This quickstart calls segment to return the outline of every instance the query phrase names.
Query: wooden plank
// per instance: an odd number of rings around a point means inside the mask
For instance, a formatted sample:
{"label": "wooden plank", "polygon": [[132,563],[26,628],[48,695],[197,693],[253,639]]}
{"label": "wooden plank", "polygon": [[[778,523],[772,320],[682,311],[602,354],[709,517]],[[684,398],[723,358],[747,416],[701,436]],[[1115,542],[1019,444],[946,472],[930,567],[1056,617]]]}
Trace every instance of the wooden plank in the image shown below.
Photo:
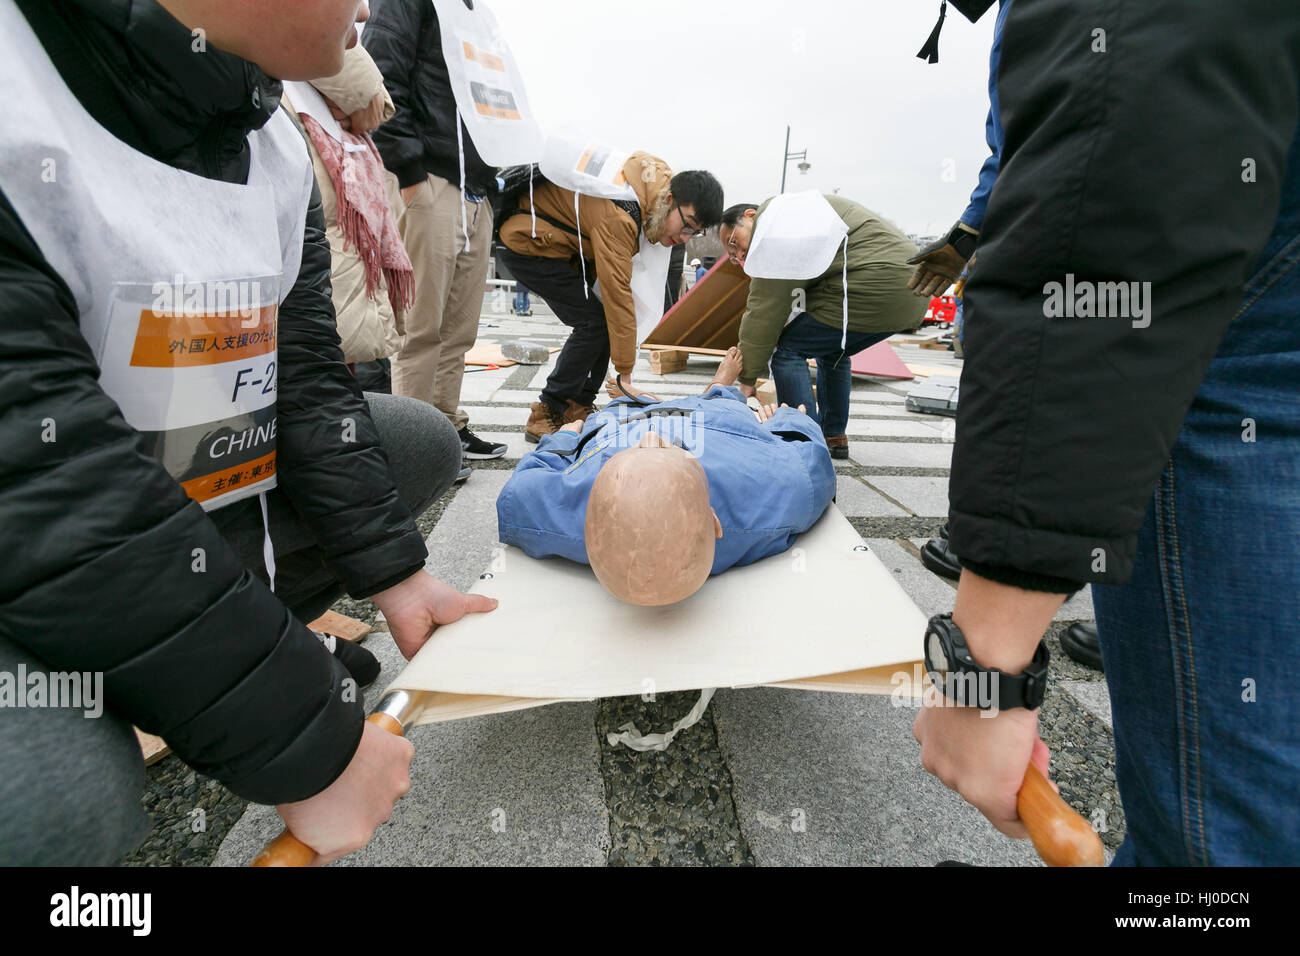
{"label": "wooden plank", "polygon": [[685,353],[721,357],[727,353],[728,349],[719,349],[689,346],[650,344],[643,344],[641,348],[649,352],[660,351],[681,351]]}
{"label": "wooden plank", "polygon": [[146,767],[152,765],[171,753],[170,748],[163,739],[157,736],[146,733],[134,727],[139,742]]}
{"label": "wooden plank", "polygon": [[686,369],[689,352],[675,349],[671,350],[663,350],[651,350],[649,358],[651,373],[658,375],[664,375]]}
{"label": "wooden plank", "polygon": [[331,611],[327,611],[322,615],[307,625],[311,629],[349,641],[359,641],[373,630],[371,625]]}
{"label": "wooden plank", "polygon": [[761,405],[777,404],[777,395],[774,380],[758,379],[756,382],[756,396]]}
{"label": "wooden plank", "polygon": [[[499,344],[483,344],[472,347],[465,355],[464,364],[480,366],[495,366],[501,368],[510,367],[517,364],[514,360],[506,359]],[[548,350],[552,353],[560,351],[560,347],[552,347]]]}
{"label": "wooden plank", "polygon": [[907,369],[915,376],[921,377],[940,376],[946,376],[959,377],[961,369],[957,368],[953,368],[929,366],[910,363],[906,363]]}

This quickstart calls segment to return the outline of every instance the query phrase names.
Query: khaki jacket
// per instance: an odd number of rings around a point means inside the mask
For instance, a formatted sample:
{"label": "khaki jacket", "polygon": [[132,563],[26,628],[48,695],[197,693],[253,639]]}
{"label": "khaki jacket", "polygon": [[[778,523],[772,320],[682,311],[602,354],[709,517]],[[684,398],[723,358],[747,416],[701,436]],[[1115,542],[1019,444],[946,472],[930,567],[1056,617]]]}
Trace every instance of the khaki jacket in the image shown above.
{"label": "khaki jacket", "polygon": [[[894,332],[913,329],[920,323],[929,301],[914,296],[906,285],[914,270],[905,260],[916,253],[916,246],[896,226],[859,204],[838,195],[826,195],[826,199],[848,227],[848,331],[853,332]],[[744,360],[740,381],[749,385],[767,375],[770,357],[798,302],[814,320],[837,330],[842,330],[845,256],[842,248],[822,275],[806,280],[751,279],[739,335]],[[754,228],[771,202],[761,204]]]}
{"label": "khaki jacket", "polygon": [[[575,215],[574,192],[548,182],[537,185],[533,194],[539,216],[536,222],[536,239],[532,235],[532,220],[527,192],[520,196],[519,204],[522,212],[507,219],[500,228],[500,239],[507,248],[520,255],[572,260],[578,268],[579,237],[576,233],[580,217],[582,256],[594,264],[595,275],[587,278],[598,280],[609,333],[611,358],[617,373],[630,375],[636,360],[636,315],[630,286],[632,257],[639,251],[639,229],[631,217],[611,200],[585,196],[579,196],[579,215]],[[651,217],[658,195],[667,187],[674,173],[665,162],[647,153],[632,153],[623,172],[637,198],[644,223]],[[541,218],[542,215],[566,225],[573,233]]]}

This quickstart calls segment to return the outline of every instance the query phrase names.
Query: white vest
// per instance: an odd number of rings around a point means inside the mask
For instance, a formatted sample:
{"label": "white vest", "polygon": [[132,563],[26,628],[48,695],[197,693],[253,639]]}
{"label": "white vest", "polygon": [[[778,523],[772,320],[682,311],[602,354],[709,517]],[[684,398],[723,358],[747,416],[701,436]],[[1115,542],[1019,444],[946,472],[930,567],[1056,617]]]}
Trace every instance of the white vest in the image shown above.
{"label": "white vest", "polygon": [[83,334],[100,368],[100,386],[118,405],[126,421],[149,438],[151,450],[187,493],[209,511],[275,486],[275,393],[277,377],[277,311],[297,280],[313,172],[306,146],[292,120],[281,110],[261,129],[250,134],[251,164],[247,185],[218,182],[165,165],[119,141],[88,114],[64,83],[27,22],[10,0],[0,0],[0,89],[5,90],[6,118],[0,140],[0,186],[43,254],[73,292]]}

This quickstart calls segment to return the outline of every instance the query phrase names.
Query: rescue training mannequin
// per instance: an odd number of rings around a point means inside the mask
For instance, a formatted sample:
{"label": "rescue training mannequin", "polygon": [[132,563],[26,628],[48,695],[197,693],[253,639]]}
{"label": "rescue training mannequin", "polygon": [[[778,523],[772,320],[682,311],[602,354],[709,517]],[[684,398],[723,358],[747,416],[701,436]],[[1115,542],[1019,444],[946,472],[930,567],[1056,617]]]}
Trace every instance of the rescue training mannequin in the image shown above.
{"label": "rescue training mannequin", "polygon": [[785,551],[820,518],[835,494],[835,474],[820,427],[801,409],[767,406],[753,411],[733,383],[742,366],[741,350],[732,348],[702,394],[663,401],[642,393],[629,398],[612,377],[606,384],[613,401],[597,413],[543,437],[536,451],[524,457],[497,499],[499,538],[535,558],[555,556],[590,565],[602,585],[614,596],[633,605],[660,606],[688,599],[711,575]]}
{"label": "rescue training mannequin", "polygon": [[647,433],[636,446],[618,453],[601,469],[591,489],[584,527],[587,551],[593,572],[611,594],[630,604],[652,606],[675,603],[695,593],[711,573],[715,551],[715,540],[724,534],[719,519],[710,506],[708,479],[697,458],[658,434]]}

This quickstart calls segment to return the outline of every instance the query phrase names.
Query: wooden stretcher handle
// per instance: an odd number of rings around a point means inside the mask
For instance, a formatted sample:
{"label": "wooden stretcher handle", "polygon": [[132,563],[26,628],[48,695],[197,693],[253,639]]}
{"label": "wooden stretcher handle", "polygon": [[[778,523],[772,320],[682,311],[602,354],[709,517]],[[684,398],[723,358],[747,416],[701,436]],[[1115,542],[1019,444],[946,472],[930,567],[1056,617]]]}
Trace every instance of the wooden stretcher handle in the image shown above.
{"label": "wooden stretcher handle", "polygon": [[1035,849],[1048,866],[1104,866],[1104,852],[1100,839],[1089,823],[1057,794],[1043,775],[1034,765],[1029,765],[1017,800],[1019,816],[1028,829]]}
{"label": "wooden stretcher handle", "polygon": [[[299,840],[286,829],[263,849],[251,863],[252,867],[306,867],[312,864],[317,854],[312,848]],[[402,736],[402,727],[398,720],[385,713],[375,713],[366,718],[368,722],[373,723],[395,735]]]}

